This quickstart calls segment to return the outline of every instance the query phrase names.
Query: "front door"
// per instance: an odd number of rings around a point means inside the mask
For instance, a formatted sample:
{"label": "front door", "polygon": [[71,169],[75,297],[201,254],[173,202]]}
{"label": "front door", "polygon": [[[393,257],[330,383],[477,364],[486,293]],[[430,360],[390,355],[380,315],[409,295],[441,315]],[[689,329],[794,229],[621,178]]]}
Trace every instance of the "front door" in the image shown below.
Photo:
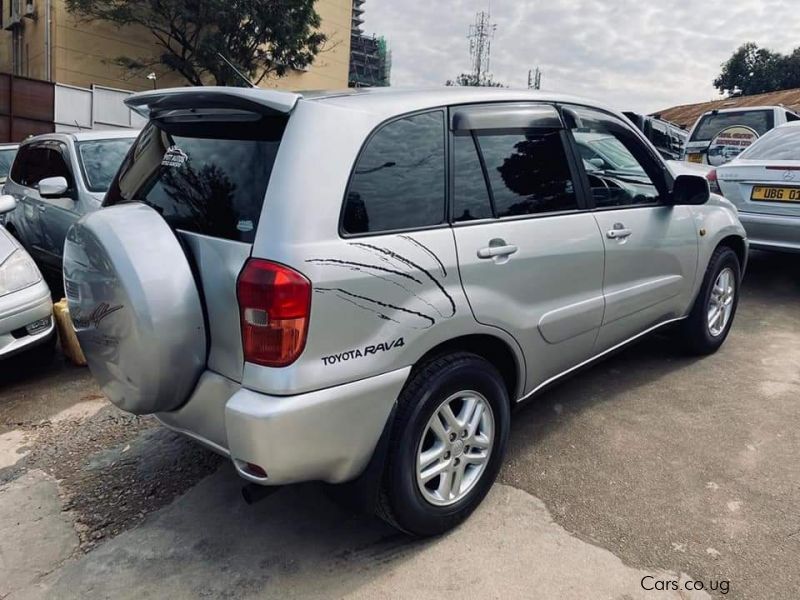
{"label": "front door", "polygon": [[72,170],[68,165],[66,146],[59,142],[49,142],[48,166],[46,177],[64,177],[70,187],[62,197],[40,197],[41,246],[43,254],[42,259],[46,265],[55,271],[61,272],[64,244],[68,230],[80,217],[85,212],[78,201],[78,196]]}
{"label": "front door", "polygon": [[554,107],[532,105],[526,106],[460,108],[452,114],[453,174],[453,220],[460,271],[465,292],[477,321],[509,331],[521,345],[526,358],[526,393],[590,357],[603,315],[603,242],[592,213],[584,210],[574,163],[566,149],[567,138]]}
{"label": "front door", "polygon": [[595,218],[605,246],[605,272],[603,285],[605,313],[595,349],[598,354],[666,321],[684,316],[691,303],[698,258],[697,232],[691,208],[686,206],[670,206],[663,203],[669,188],[669,177],[663,163],[630,127],[610,114],[579,107],[564,107],[564,115],[578,154],[582,157],[582,166],[591,194]]}

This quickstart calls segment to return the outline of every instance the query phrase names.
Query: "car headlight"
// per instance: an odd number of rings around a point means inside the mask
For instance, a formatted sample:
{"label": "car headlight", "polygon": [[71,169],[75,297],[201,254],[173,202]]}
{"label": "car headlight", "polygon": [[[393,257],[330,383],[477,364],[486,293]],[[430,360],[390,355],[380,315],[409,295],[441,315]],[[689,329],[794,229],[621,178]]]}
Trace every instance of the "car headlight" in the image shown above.
{"label": "car headlight", "polygon": [[21,250],[15,250],[4,262],[0,263],[0,297],[28,287],[40,281],[42,277],[37,267],[34,262],[27,253]]}

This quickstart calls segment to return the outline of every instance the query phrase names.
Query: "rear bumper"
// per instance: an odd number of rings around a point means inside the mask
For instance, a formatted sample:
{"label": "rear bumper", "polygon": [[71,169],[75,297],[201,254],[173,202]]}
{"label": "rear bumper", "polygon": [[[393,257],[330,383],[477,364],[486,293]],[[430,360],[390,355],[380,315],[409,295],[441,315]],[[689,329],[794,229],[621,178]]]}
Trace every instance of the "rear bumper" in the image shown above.
{"label": "rear bumper", "polygon": [[750,247],[756,249],[768,249],[800,252],[800,216],[771,215],[739,211],[739,218],[746,230],[750,243]]}
{"label": "rear bumper", "polygon": [[[44,280],[39,283],[19,291],[0,297],[0,358],[5,358],[32,348],[51,339],[54,334],[55,324],[52,318],[52,302],[49,289]],[[25,327],[31,324],[44,319],[50,319],[49,324],[46,328],[31,335],[25,332]]]}
{"label": "rear bumper", "polygon": [[[214,373],[206,372],[189,402],[178,411],[156,415],[168,427],[196,439],[213,450],[231,458],[239,474],[247,480],[264,485],[279,485],[318,480],[335,484],[354,479],[363,471],[374,451],[391,410],[411,370],[406,368],[339,386],[295,396],[271,396],[241,388],[236,384]],[[260,466],[266,473],[266,477],[258,476],[247,464]]]}

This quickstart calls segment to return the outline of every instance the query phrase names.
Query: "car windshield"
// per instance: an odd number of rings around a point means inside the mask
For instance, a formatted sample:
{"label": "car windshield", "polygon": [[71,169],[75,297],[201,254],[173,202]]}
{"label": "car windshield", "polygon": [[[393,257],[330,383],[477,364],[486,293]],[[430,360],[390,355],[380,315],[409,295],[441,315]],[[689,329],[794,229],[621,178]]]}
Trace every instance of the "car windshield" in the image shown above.
{"label": "car windshield", "polygon": [[5,149],[0,151],[0,182],[4,182],[8,176],[14,159],[17,153],[17,149]]}
{"label": "car windshield", "polygon": [[99,193],[106,193],[118,169],[134,141],[132,138],[96,140],[86,141],[77,143],[79,161],[84,176],[87,189],[92,192]]}
{"label": "car windshield", "polygon": [[800,127],[793,126],[789,127],[782,127],[772,130],[744,151],[739,158],[746,160],[800,160]]}
{"label": "car windshield", "polygon": [[759,136],[764,134],[774,127],[774,116],[772,110],[765,110],[738,111],[703,115],[692,133],[691,141],[710,141],[722,131],[730,127],[739,126],[749,127],[757,132]]}

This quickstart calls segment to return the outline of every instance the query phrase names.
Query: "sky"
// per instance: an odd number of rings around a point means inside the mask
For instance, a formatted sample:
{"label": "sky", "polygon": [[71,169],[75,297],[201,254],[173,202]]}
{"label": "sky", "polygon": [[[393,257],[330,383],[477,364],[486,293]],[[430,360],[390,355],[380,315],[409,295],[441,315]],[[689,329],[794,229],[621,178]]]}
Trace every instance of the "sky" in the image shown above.
{"label": "sky", "polygon": [[800,12],[792,0],[494,0],[489,8],[489,0],[366,0],[364,33],[383,35],[389,42],[392,52],[392,86],[437,86],[470,69],[469,43],[465,36],[478,11],[489,9],[497,28],[492,44],[490,70],[495,79],[511,87],[526,87],[528,70],[537,66],[542,70],[542,89],[593,98],[617,109],[651,112],[677,105],[718,99],[722,97],[712,84],[723,62],[743,43],[750,40],[776,51],[787,52],[800,45],[796,33],[800,26]]}

